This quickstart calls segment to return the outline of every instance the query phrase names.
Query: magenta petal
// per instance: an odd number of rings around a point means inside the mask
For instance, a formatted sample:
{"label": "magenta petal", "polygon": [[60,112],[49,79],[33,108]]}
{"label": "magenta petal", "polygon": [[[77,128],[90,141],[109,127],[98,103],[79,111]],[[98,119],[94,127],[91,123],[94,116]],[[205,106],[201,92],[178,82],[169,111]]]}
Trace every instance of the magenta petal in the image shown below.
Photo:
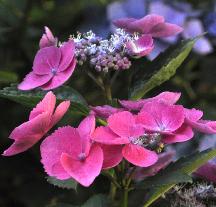
{"label": "magenta petal", "polygon": [[[163,103],[155,102],[146,103],[142,111],[138,116],[139,117],[140,116],[142,121],[140,122],[143,126],[145,128],[149,130],[156,131],[158,131],[162,133],[172,132],[176,130],[183,124],[185,116],[184,113],[184,109],[182,106],[176,105],[167,105]],[[145,115],[145,114],[149,114],[154,118],[155,122],[154,123],[152,118],[151,117],[151,122],[148,122],[148,119],[144,117],[145,118],[141,117]],[[146,112],[143,115],[142,112]]]}
{"label": "magenta petal", "polygon": [[137,20],[138,19],[132,18],[119,18],[121,19],[114,20],[113,23],[116,27],[124,29],[127,31],[130,30],[128,27],[132,21],[133,22]]}
{"label": "magenta petal", "polygon": [[5,156],[9,156],[17,154],[25,151],[31,147],[42,138],[49,128],[49,114],[45,112],[39,115],[33,119],[20,125],[13,130],[9,137],[14,140],[14,142],[8,149],[4,151],[3,155]]}
{"label": "magenta petal", "polygon": [[68,80],[74,71],[76,65],[76,61],[74,60],[72,64],[68,67],[69,68],[61,72],[59,72],[55,75],[53,77],[47,84],[45,84],[42,86],[40,87],[44,90],[50,90],[56,88],[60,86]]}
{"label": "magenta petal", "polygon": [[184,142],[190,140],[192,137],[193,139],[194,134],[192,128],[186,124],[183,124],[179,129],[174,132],[173,131],[174,135],[167,135],[163,138],[163,142],[167,144],[169,144],[179,142]]}
{"label": "magenta petal", "polygon": [[66,127],[58,128],[57,130],[45,139],[42,143],[40,147],[41,155],[41,161],[43,165],[45,170],[49,176],[53,176],[59,179],[66,179],[67,176],[68,178],[68,174],[61,165],[60,160],[62,153],[67,153],[71,155],[73,159],[77,159],[77,161],[79,156],[82,152],[82,140],[81,140],[78,132],[75,128],[68,126]]}
{"label": "magenta petal", "polygon": [[157,37],[159,38],[163,37],[167,37],[175,35],[183,31],[183,30],[184,29],[179,26],[174,24],[166,23],[160,23],[156,25],[151,29],[151,32],[150,32],[153,37]]}
{"label": "magenta petal", "polygon": [[122,154],[122,146],[120,145],[100,145],[103,151],[104,160],[103,163],[103,167],[101,168],[106,169],[108,169],[116,166],[121,162],[123,157]]}
{"label": "magenta petal", "polygon": [[108,126],[113,132],[122,137],[126,137],[137,136],[143,135],[144,131],[142,126],[136,125],[134,115],[129,112],[125,111],[123,112],[115,113],[108,118]]}
{"label": "magenta petal", "polygon": [[146,149],[140,146],[132,144],[128,144],[124,146],[122,151],[123,157],[131,163],[137,166],[144,167],[148,167],[156,163],[158,159],[158,155],[154,152]]}
{"label": "magenta petal", "polygon": [[97,145],[93,145],[87,158],[83,161],[74,160],[70,155],[66,153],[62,153],[61,158],[61,163],[64,168],[69,175],[78,182],[82,185],[86,187],[90,186],[98,175],[100,174],[102,168],[103,160],[103,152],[101,148]]}
{"label": "magenta petal", "polygon": [[88,116],[84,119],[83,119],[81,123],[79,124],[78,129],[80,136],[88,136],[92,135],[93,131],[94,133],[95,127],[95,119],[94,115],[90,115]]}
{"label": "magenta petal", "polygon": [[192,108],[194,109],[187,109],[185,108],[184,110],[185,114],[186,122],[190,121],[195,122],[202,118],[203,114],[203,112],[199,110]]}
{"label": "magenta petal", "polygon": [[116,145],[129,143],[129,141],[128,137],[120,137],[116,134],[112,132],[113,131],[108,128],[110,127],[97,127],[92,135],[92,139],[97,142],[104,144],[112,145]]}
{"label": "magenta petal", "polygon": [[210,134],[215,134],[216,132],[216,121],[200,120],[196,122],[191,122],[190,125],[198,131],[203,133]]}
{"label": "magenta petal", "polygon": [[138,40],[130,41],[126,43],[126,47],[133,55],[140,56],[140,57],[148,55],[153,49],[154,48],[152,36],[150,35],[142,35]]}
{"label": "magenta petal", "polygon": [[71,63],[72,62],[74,58],[75,48],[75,44],[73,40],[69,40],[69,41],[65,43],[60,47],[61,53],[61,59],[59,67],[59,71],[63,71],[68,68]]}
{"label": "magenta petal", "polygon": [[136,111],[137,111],[141,110],[143,106],[146,101],[143,99],[142,99],[138,101],[124,100],[119,100],[119,102],[121,105],[123,107],[129,110]]}
{"label": "magenta petal", "polygon": [[29,72],[31,73],[27,74],[23,81],[18,85],[18,89],[23,90],[30,90],[38,87],[45,84],[46,83],[52,78],[52,77],[51,73],[50,75],[37,75],[33,72]]}
{"label": "magenta petal", "polygon": [[151,34],[151,32],[152,28],[160,23],[163,23],[165,21],[163,16],[158,15],[154,14],[149,14],[151,15],[148,15],[142,18],[137,20],[130,23],[128,27],[129,27],[131,31],[136,32],[138,32],[142,34]]}
{"label": "magenta petal", "polygon": [[58,105],[52,117],[51,124],[51,126],[53,126],[58,122],[59,122],[64,115],[66,113],[70,106],[70,101],[64,101]]}
{"label": "magenta petal", "polygon": [[61,54],[60,49],[54,46],[49,46],[51,47],[46,47],[39,50],[36,55],[33,64],[33,72],[38,75],[41,75],[50,74],[52,70],[53,69],[57,70],[60,62],[61,56]]}
{"label": "magenta petal", "polygon": [[102,118],[107,118],[111,115],[115,113],[123,111],[125,109],[119,108],[115,108],[111,106],[107,105],[103,105],[103,106],[90,107],[93,112],[94,112],[96,116],[98,116]]}
{"label": "magenta petal", "polygon": [[43,34],[41,39],[40,40],[39,44],[40,48],[48,47],[51,46],[55,46],[57,42],[57,40],[53,35],[49,28],[45,26],[44,29],[45,27],[45,34]]}
{"label": "magenta petal", "polygon": [[29,120],[33,119],[34,118],[40,114],[44,112],[46,112],[51,116],[53,114],[56,102],[56,98],[54,94],[52,92],[48,92],[42,100],[42,101],[39,102],[36,106],[30,113]]}

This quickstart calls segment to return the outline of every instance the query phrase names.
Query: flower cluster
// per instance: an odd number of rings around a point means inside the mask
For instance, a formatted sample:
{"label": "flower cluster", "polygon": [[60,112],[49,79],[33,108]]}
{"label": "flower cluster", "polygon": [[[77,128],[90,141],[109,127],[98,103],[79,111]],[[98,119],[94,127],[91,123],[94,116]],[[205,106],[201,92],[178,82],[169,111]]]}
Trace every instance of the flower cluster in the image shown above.
{"label": "flower cluster", "polygon": [[[180,105],[175,105],[180,97],[180,93],[164,92],[150,99],[144,99],[137,101],[120,101],[122,108],[116,108],[109,106],[91,107],[91,113],[85,118],[81,122],[77,128],[70,126],[60,127],[47,137],[43,141],[40,148],[42,157],[41,161],[47,174],[61,180],[72,178],[84,186],[90,186],[102,170],[112,168],[116,166],[121,162],[123,158],[133,165],[140,168],[135,172],[140,179],[141,166],[143,168],[152,167],[150,171],[144,171],[145,175],[151,175],[167,165],[171,160],[170,154],[159,155],[165,144],[188,141],[193,137],[195,129],[200,132],[212,134],[216,133],[216,122],[203,120],[201,119],[203,112],[195,109],[187,109]],[[48,92],[44,98],[31,112],[28,121],[15,128],[9,137],[15,141],[2,155],[9,156],[23,152],[31,147],[43,137],[63,116],[67,111],[70,105],[69,101],[63,101],[55,110],[56,97],[52,92]],[[95,116],[105,119],[107,126],[96,126]],[[162,163],[164,159],[167,163]]]}
{"label": "flower cluster", "polygon": [[129,69],[131,65],[131,58],[145,56],[151,53],[154,47],[154,42],[152,38],[172,36],[182,31],[182,28],[173,24],[165,23],[165,19],[161,16],[157,15],[149,15],[138,20],[125,18],[115,22],[114,24],[123,29],[117,29],[115,33],[108,39],[103,39],[97,36],[92,31],[82,34],[78,33],[77,36],[70,36],[69,40],[62,43],[58,42],[58,38],[54,37],[54,36],[47,26],[45,27],[45,31],[39,43],[40,49],[37,53],[34,59],[32,70],[17,87],[21,90],[30,90],[39,87],[44,90],[50,90],[58,87],[67,81],[73,73],[76,67],[77,61],[80,66],[85,62],[86,62],[98,72],[108,72],[110,69],[115,70],[122,70]]}

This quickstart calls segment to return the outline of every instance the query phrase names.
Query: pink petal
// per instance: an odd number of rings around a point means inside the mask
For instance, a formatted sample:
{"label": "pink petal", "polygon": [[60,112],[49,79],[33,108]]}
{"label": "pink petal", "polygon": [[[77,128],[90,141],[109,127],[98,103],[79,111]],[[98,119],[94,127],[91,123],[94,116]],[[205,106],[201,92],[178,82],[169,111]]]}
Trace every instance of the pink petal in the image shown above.
{"label": "pink petal", "polygon": [[[163,133],[172,132],[176,130],[183,124],[185,116],[184,113],[184,109],[182,106],[176,105],[167,105],[163,103],[155,102],[146,103],[142,111],[138,116],[139,123],[141,123],[145,129],[153,131],[157,131]],[[142,116],[147,116],[147,113],[150,120],[150,123],[147,118],[146,118]]]}
{"label": "pink petal", "polygon": [[131,110],[138,111],[142,109],[144,105],[145,104],[149,102],[155,101],[162,102],[166,104],[171,105],[175,104],[179,99],[181,95],[181,93],[178,93],[166,91],[167,92],[163,92],[156,96],[151,98],[143,99],[136,101],[123,100],[119,100],[120,104],[125,108],[129,110]]}
{"label": "pink petal", "polygon": [[41,155],[41,161],[43,165],[45,170],[49,176],[53,176],[59,179],[64,179],[68,178],[68,174],[61,165],[60,160],[62,153],[66,153],[70,155],[74,159],[78,160],[79,156],[82,152],[82,143],[78,132],[75,128],[68,126],[66,127],[58,128],[57,130],[45,139],[42,143],[40,147]]}
{"label": "pink petal", "polygon": [[203,112],[199,110],[192,108],[194,109],[186,109],[185,107],[184,111],[185,113],[186,123],[187,121],[191,122],[189,121],[195,122],[202,118],[203,114]]}
{"label": "pink petal", "polygon": [[65,43],[60,47],[61,53],[61,59],[59,67],[59,70],[57,71],[63,71],[68,68],[71,63],[72,62],[74,58],[75,48],[75,44],[73,40],[69,40],[69,41]]}
{"label": "pink petal", "polygon": [[116,166],[121,162],[123,157],[122,154],[122,146],[120,145],[100,145],[103,151],[104,160],[103,161],[103,167],[101,168],[106,169],[112,168]]}
{"label": "pink petal", "polygon": [[25,151],[31,147],[42,138],[44,134],[48,131],[49,127],[49,118],[50,118],[48,113],[44,112],[36,117],[27,122],[26,122],[15,128],[12,132],[9,137],[14,140],[14,142],[8,149],[4,151],[3,155],[5,156],[9,156],[17,154]]}
{"label": "pink petal", "polygon": [[44,29],[45,27],[45,32],[42,36],[42,38],[40,40],[39,44],[40,48],[48,47],[51,46],[55,46],[57,42],[57,40],[53,35],[49,28],[45,26]]}
{"label": "pink petal", "polygon": [[113,131],[108,128],[110,127],[97,127],[92,135],[92,139],[97,142],[104,144],[112,145],[116,145],[129,143],[129,141],[128,137],[120,137],[116,134],[112,132]]}
{"label": "pink petal", "polygon": [[53,76],[53,78],[47,83],[40,87],[44,90],[50,90],[56,88],[60,86],[68,80],[74,71],[76,64],[76,60],[74,60],[69,67],[65,70],[61,72],[59,72]]}
{"label": "pink petal", "polygon": [[40,114],[44,112],[47,112],[50,116],[50,118],[53,113],[55,106],[56,102],[56,98],[54,94],[52,92],[48,92],[45,96],[42,101],[39,102],[36,106],[30,113],[29,120],[33,119],[34,118]]}
{"label": "pink petal", "polygon": [[37,75],[33,72],[29,72],[31,73],[27,74],[23,81],[18,85],[18,89],[23,90],[30,90],[38,87],[45,84],[46,83],[52,78],[52,77],[51,73],[50,75]]}
{"label": "pink petal", "polygon": [[92,135],[93,131],[94,133],[95,127],[95,117],[94,115],[90,115],[88,116],[84,119],[83,119],[81,123],[79,124],[78,129],[80,136],[88,136]]}
{"label": "pink petal", "polygon": [[144,167],[148,167],[156,163],[158,159],[158,157],[156,153],[152,151],[146,149],[140,146],[132,144],[128,144],[124,146],[122,151],[123,157],[131,163],[137,166]]}
{"label": "pink petal", "polygon": [[174,132],[174,135],[167,135],[163,138],[163,142],[167,144],[169,144],[179,142],[184,142],[190,140],[192,137],[193,139],[194,134],[192,128],[186,124],[183,124],[179,129]]}
{"label": "pink petal", "polygon": [[152,36],[150,35],[144,35],[139,38],[139,39],[134,41],[130,41],[126,43],[126,47],[133,55],[140,56],[140,57],[148,55],[153,49],[154,48]]}
{"label": "pink petal", "polygon": [[211,134],[215,134],[216,132],[216,121],[200,120],[196,122],[191,122],[190,125],[191,126],[197,130],[198,131],[204,133]]}
{"label": "pink petal", "polygon": [[42,75],[49,74],[52,72],[52,68],[53,69],[57,70],[60,62],[61,57],[61,53],[60,49],[54,46],[49,46],[51,47],[46,47],[39,50],[36,55],[33,64],[33,72],[38,75]]}
{"label": "pink petal", "polygon": [[167,37],[175,35],[183,31],[183,28],[177,25],[168,23],[160,23],[156,25],[151,29],[150,34],[154,37],[160,38],[163,37]]}
{"label": "pink petal", "polygon": [[52,117],[51,124],[51,126],[53,126],[61,120],[61,119],[68,110],[70,106],[70,101],[64,101],[60,103],[57,107]]}
{"label": "pink petal", "polygon": [[98,175],[100,174],[102,168],[103,160],[103,152],[101,148],[97,145],[93,145],[87,158],[83,161],[78,161],[73,159],[70,155],[66,153],[62,153],[61,158],[61,163],[64,168],[70,176],[82,185],[86,187],[90,186]]}
{"label": "pink petal", "polygon": [[143,127],[136,125],[134,115],[129,112],[125,111],[123,112],[115,113],[108,118],[108,126],[113,132],[122,137],[133,137],[143,135],[144,133]]}
{"label": "pink petal", "polygon": [[113,23],[116,27],[125,29],[126,31],[130,30],[128,27],[132,21],[133,22],[137,20],[138,19],[132,18],[119,18],[121,19],[114,20]]}
{"label": "pink petal", "polygon": [[103,105],[103,106],[90,107],[91,109],[95,114],[95,115],[105,119],[109,117],[111,115],[115,113],[123,111],[125,109],[119,108],[115,108],[111,106],[107,105]]}
{"label": "pink petal", "polygon": [[149,14],[151,15],[148,15],[142,18],[132,22],[129,25],[130,31],[137,32],[138,32],[142,34],[151,34],[152,28],[159,24],[159,23],[163,23],[165,21],[163,16],[158,15],[154,14]]}

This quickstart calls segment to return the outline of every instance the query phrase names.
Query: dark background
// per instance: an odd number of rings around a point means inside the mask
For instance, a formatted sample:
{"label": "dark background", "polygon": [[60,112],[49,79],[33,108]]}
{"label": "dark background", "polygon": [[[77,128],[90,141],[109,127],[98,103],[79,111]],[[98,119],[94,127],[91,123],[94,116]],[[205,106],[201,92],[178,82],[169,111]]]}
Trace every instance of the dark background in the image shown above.
{"label": "dark background", "polygon": [[[18,82],[31,70],[32,62],[35,54],[38,49],[38,43],[43,31],[43,26],[47,25],[60,40],[64,40],[77,31],[87,31],[91,29],[101,35],[106,36],[109,32],[109,23],[106,16],[106,6],[112,1],[104,0],[44,0],[35,1],[27,0],[0,0],[0,70],[15,72],[18,76]],[[86,199],[91,194],[97,192],[107,192],[108,184],[99,178],[96,182],[104,182],[100,188],[94,187],[88,189],[78,188],[79,194],[71,191],[59,189],[47,183],[45,178],[46,176],[40,163],[40,157],[38,151],[39,144],[26,152],[13,157],[0,157],[0,207],[36,207],[45,206],[59,200],[72,200],[76,203]],[[216,119],[216,62],[215,53],[205,56],[199,56],[192,53],[174,78],[161,86],[150,95],[156,94],[164,90],[181,91],[182,95],[181,102],[190,108],[194,107],[198,107],[205,110],[205,118]],[[12,129],[27,120],[30,109],[24,107],[11,101],[0,99],[0,152],[2,153],[11,143],[8,137]],[[69,84],[80,92],[87,100],[91,104],[102,104],[104,101],[97,86],[93,84],[89,78],[79,70],[72,77]],[[126,98],[126,87],[122,84],[118,84],[114,89],[114,96],[124,98]],[[120,75],[118,79],[118,83],[124,82],[124,75]],[[9,84],[0,83],[0,89]],[[75,117],[71,122],[71,123],[76,121]]]}

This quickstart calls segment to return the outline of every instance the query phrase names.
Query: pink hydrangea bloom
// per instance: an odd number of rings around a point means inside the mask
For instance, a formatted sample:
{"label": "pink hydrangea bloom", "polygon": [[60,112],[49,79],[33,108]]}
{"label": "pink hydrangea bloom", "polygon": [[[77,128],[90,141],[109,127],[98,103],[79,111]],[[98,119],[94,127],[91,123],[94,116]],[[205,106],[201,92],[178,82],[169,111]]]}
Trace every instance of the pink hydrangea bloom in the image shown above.
{"label": "pink hydrangea bloom", "polygon": [[56,103],[56,99],[55,95],[51,92],[48,92],[41,102],[38,103],[36,107],[32,110],[29,117],[29,121],[26,122],[15,128],[12,132],[9,137],[10,138],[14,140],[14,142],[8,149],[4,151],[3,155],[5,156],[9,156],[17,154],[27,150],[40,140],[63,116],[67,111],[70,105],[70,101],[65,101],[61,103],[57,106],[56,110],[54,111]]}
{"label": "pink hydrangea bloom", "polygon": [[154,48],[153,39],[151,35],[142,35],[139,39],[132,41],[130,41],[126,43],[126,47],[132,55],[141,57],[144,56],[148,55],[153,49]]}
{"label": "pink hydrangea bloom", "polygon": [[141,34],[147,34],[152,36],[153,37],[158,37],[156,38],[162,37],[166,37],[170,36],[175,35],[183,31],[183,29],[179,26],[174,24],[166,23],[164,17],[159,15],[154,14],[150,14],[140,19],[128,18],[124,18],[118,19],[113,22],[115,26],[125,29],[128,32],[132,33],[137,32]]}
{"label": "pink hydrangea bloom", "polygon": [[33,65],[33,71],[26,75],[23,81],[17,86],[21,90],[30,90],[39,87],[44,90],[48,90],[53,89],[58,87],[68,80],[72,74],[74,70],[76,65],[75,52],[75,45],[73,40],[64,43],[60,48],[53,46],[43,48],[38,51],[35,57]]}
{"label": "pink hydrangea bloom", "polygon": [[125,100],[119,100],[119,104],[120,103],[122,107],[126,108],[128,110],[136,111],[140,111],[144,106],[145,104],[149,102],[156,101],[162,102],[166,104],[172,105],[176,103],[179,99],[181,95],[181,93],[173,92],[165,91],[167,92],[163,92],[158,95],[154,97],[145,99],[141,99],[137,101]]}
{"label": "pink hydrangea bloom", "polygon": [[99,117],[107,119],[109,116],[115,113],[122,111],[124,111],[124,109],[120,108],[116,108],[108,105],[104,105],[102,106],[98,106],[92,107],[92,106],[90,107],[92,111],[92,113]]}
{"label": "pink hydrangea bloom", "polygon": [[57,41],[58,41],[56,37],[54,37],[54,36],[48,27],[45,26],[45,28],[44,26],[45,32],[42,36],[39,43],[40,48],[42,48],[52,46],[57,46]]}
{"label": "pink hydrangea bloom", "polygon": [[[42,158],[41,160],[48,175],[53,176],[61,180],[67,179],[71,177],[84,186],[88,186],[92,184],[95,179],[100,173],[103,168],[106,169],[116,166],[122,159],[121,150],[121,146],[103,146],[92,142],[91,139],[92,134],[95,128],[95,118],[92,114],[83,120],[77,128],[75,128],[68,126],[60,128],[52,134],[45,139],[41,145],[41,154]],[[113,155],[115,152],[115,156]]]}
{"label": "pink hydrangea bloom", "polygon": [[142,126],[138,124],[136,124],[135,120],[134,115],[129,112],[125,111],[123,112],[119,112],[112,115],[108,118],[108,126],[104,127],[98,127],[93,134],[93,140],[104,144],[113,145],[125,145],[122,149],[122,154],[124,158],[133,164],[142,167],[147,167],[153,165],[157,161],[158,157],[156,153],[150,150],[144,148],[140,142],[140,138],[144,135],[144,130]]}

